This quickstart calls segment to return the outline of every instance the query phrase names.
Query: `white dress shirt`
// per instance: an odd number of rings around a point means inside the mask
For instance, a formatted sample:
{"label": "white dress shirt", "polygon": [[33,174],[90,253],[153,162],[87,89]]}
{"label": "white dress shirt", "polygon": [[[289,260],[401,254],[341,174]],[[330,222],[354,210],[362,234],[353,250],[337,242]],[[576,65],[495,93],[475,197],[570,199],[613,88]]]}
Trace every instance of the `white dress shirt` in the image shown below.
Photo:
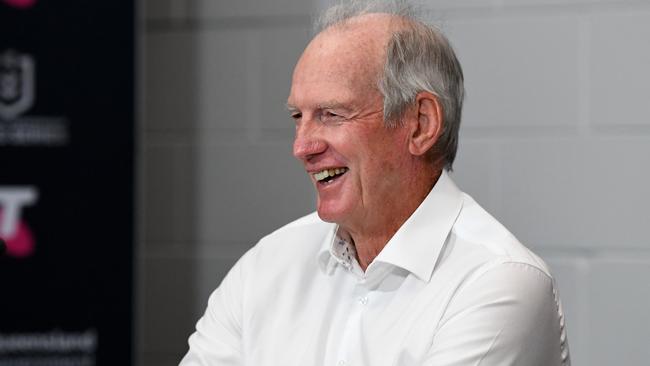
{"label": "white dress shirt", "polygon": [[431,192],[363,273],[356,261],[352,247],[335,225],[321,221],[314,213],[287,225],[264,238],[241,258],[210,297],[205,315],[197,323],[196,331],[189,339],[190,350],[179,365],[319,366],[383,366],[429,365],[434,366],[502,365],[551,366],[570,364],[563,314],[553,278],[544,262],[524,246],[470,197],[459,190],[444,172]]}

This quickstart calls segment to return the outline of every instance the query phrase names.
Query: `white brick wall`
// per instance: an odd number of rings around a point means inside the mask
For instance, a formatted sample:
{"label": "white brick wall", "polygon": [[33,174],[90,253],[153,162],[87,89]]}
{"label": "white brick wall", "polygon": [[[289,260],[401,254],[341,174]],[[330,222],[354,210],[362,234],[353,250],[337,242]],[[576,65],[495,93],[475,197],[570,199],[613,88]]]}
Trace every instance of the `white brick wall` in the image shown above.
{"label": "white brick wall", "polygon": [[468,95],[455,174],[460,186],[482,203],[523,241],[546,259],[557,277],[565,308],[574,365],[645,365],[650,355],[650,316],[647,311],[650,300],[650,241],[646,232],[650,221],[650,92],[650,3],[627,1],[594,2],[584,1],[501,1],[491,7],[470,2],[431,15],[442,21],[465,69]]}
{"label": "white brick wall", "polygon": [[445,28],[455,47],[462,64],[466,80],[467,98],[463,122],[464,126],[480,129],[503,127],[513,131],[527,131],[532,128],[561,127],[571,126],[578,119],[578,86],[579,68],[577,55],[579,47],[578,25],[574,18],[565,16],[539,17],[529,15],[515,17],[487,16],[476,19],[449,19]]}
{"label": "white brick wall", "polygon": [[208,296],[235,261],[263,235],[312,210],[313,197],[307,178],[291,156],[293,125],[284,109],[293,66],[309,39],[311,4],[300,0],[227,2],[166,0],[144,2],[140,21],[142,58],[141,70],[140,177],[140,196],[137,305],[136,364],[156,366],[176,365],[187,348],[186,340],[205,307]]}
{"label": "white brick wall", "polygon": [[631,10],[609,14],[595,14],[590,19],[590,52],[587,56],[591,62],[589,69],[591,99],[589,112],[595,127],[643,126],[648,132],[650,111],[650,48],[650,8],[637,11]]}
{"label": "white brick wall", "polygon": [[[650,314],[650,240],[646,234],[650,221],[650,2],[627,0],[447,0],[422,2],[427,15],[439,23],[453,42],[465,71],[467,94],[455,180],[550,264],[557,276],[565,307],[574,365],[645,365],[650,357]],[[224,2],[200,0],[147,0],[141,18],[142,79],[139,159],[140,197],[138,265],[137,360],[139,365],[176,365],[186,347],[186,338],[203,310],[208,295],[235,260],[263,235],[312,209],[312,191],[300,167],[291,158],[292,125],[284,110],[293,65],[308,40],[312,9],[325,7],[329,0],[289,0]]]}

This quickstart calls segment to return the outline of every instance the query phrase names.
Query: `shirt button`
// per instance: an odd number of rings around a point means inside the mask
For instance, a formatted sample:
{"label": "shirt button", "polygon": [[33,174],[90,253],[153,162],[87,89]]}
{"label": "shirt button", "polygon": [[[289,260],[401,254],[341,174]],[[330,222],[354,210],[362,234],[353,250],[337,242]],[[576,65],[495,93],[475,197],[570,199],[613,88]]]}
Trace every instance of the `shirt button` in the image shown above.
{"label": "shirt button", "polygon": [[367,305],[368,301],[368,297],[367,296],[363,296],[358,298],[358,302],[362,305]]}
{"label": "shirt button", "polygon": [[346,365],[346,361],[344,360],[340,360],[338,363],[339,366],[344,366]]}

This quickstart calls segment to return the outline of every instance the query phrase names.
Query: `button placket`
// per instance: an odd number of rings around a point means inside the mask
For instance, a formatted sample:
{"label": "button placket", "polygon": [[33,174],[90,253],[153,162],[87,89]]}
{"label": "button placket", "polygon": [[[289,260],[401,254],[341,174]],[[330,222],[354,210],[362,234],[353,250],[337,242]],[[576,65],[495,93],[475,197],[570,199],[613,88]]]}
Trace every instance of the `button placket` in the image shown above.
{"label": "button placket", "polygon": [[360,296],[358,299],[359,304],[360,304],[364,306],[368,304],[368,296],[364,295],[365,296]]}
{"label": "button placket", "polygon": [[[369,285],[371,285],[366,277],[364,273],[361,279],[357,283],[354,294],[357,304],[362,307],[366,307],[369,302],[371,289],[370,289]],[[360,312],[365,312],[365,310],[361,309]]]}

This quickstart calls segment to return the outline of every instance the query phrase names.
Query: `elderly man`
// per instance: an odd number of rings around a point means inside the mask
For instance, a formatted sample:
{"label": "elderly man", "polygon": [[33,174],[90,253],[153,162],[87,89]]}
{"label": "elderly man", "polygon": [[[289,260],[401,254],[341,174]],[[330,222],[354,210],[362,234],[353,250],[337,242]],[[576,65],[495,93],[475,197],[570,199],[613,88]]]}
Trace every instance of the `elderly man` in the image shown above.
{"label": "elderly man", "polygon": [[294,154],[310,176],[317,192],[317,212],[291,223],[264,238],[240,259],[210,298],[207,310],[189,341],[190,349],[180,365],[302,365],[398,365],[527,365],[551,366],[570,364],[562,311],[553,279],[546,265],[467,195],[459,190],[447,174],[455,157],[463,96],[462,70],[448,42],[440,32],[415,19],[404,8],[374,8],[343,5],[326,13],[323,30],[311,41],[295,67],[288,105],[296,127]]}

